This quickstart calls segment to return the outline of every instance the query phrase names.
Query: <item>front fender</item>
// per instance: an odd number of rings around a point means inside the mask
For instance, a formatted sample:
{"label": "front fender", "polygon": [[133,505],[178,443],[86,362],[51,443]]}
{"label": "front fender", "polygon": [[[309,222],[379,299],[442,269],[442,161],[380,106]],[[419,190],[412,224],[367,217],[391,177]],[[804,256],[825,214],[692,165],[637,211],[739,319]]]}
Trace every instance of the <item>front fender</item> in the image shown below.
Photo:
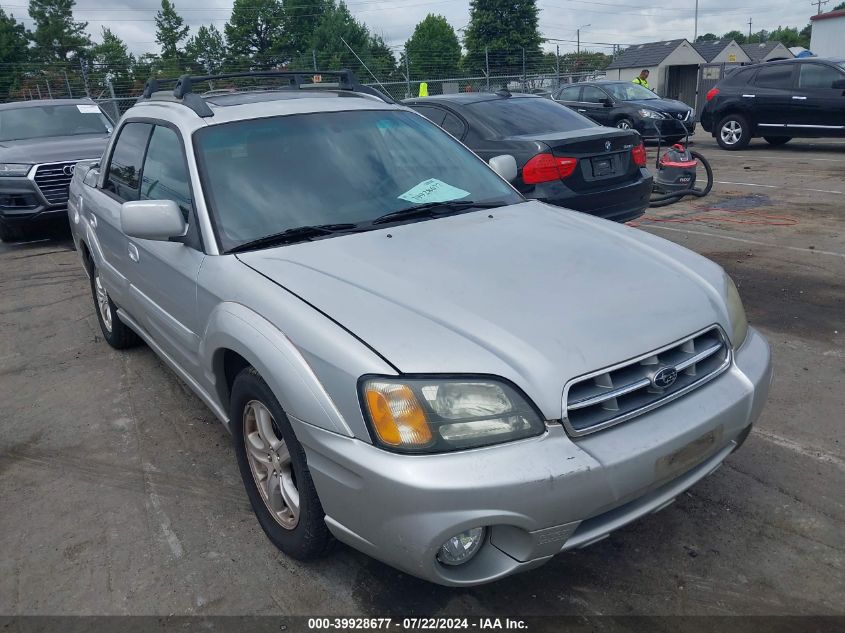
{"label": "front fender", "polygon": [[214,385],[221,403],[228,403],[229,396],[223,369],[225,350],[236,352],[255,368],[270,387],[287,413],[299,419],[324,429],[350,437],[355,436],[349,425],[303,355],[285,334],[263,317],[241,304],[226,302],[218,305],[210,316],[200,349],[200,354],[209,373],[207,380]]}

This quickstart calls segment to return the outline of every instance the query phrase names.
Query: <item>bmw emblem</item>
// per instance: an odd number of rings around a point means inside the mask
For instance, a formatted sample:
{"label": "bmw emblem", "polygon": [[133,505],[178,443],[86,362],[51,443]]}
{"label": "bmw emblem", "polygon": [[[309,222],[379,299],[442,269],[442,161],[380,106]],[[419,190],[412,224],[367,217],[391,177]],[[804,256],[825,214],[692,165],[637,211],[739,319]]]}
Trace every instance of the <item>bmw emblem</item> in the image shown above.
{"label": "bmw emblem", "polygon": [[678,373],[675,367],[665,367],[660,370],[651,378],[651,382],[654,387],[661,389],[665,389],[671,386],[676,381]]}
{"label": "bmw emblem", "polygon": [[607,140],[606,142],[605,140],[605,147],[606,151],[610,151],[612,145],[611,141]]}

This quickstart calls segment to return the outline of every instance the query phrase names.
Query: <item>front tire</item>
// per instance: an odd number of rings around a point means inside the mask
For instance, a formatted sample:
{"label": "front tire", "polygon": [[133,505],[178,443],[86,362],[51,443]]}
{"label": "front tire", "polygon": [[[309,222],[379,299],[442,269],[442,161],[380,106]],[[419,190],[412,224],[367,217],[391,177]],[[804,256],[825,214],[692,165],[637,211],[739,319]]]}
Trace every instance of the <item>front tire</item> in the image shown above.
{"label": "front tire", "polygon": [[739,150],[747,147],[751,139],[751,127],[747,120],[742,116],[737,114],[729,114],[721,119],[716,128],[716,139],[721,148],[728,150]]}
{"label": "front tire", "polygon": [[253,510],[263,530],[273,544],[287,555],[300,560],[308,560],[324,555],[334,542],[325,522],[323,510],[308,468],[304,450],[295,435],[288,419],[272,391],[255,369],[248,367],[240,372],[233,383],[230,407],[230,417],[236,454],[242,479]]}
{"label": "front tire", "polygon": [[140,341],[138,335],[120,320],[117,314],[117,307],[110,298],[100,275],[99,268],[92,264],[90,272],[91,289],[99,324],[104,338],[109,345],[116,349],[125,349],[137,345]]}
{"label": "front tire", "polygon": [[767,136],[763,136],[764,140],[769,144],[773,146],[778,146],[783,145],[787,143],[791,140],[791,137],[783,137],[779,136],[777,137]]}
{"label": "front tire", "polygon": [[634,124],[632,120],[627,117],[623,117],[616,121],[615,126],[620,129],[627,130],[634,129]]}
{"label": "front tire", "polygon": [[0,221],[0,241],[7,242],[11,242],[22,241],[24,238],[24,233],[20,228],[12,227],[4,222]]}

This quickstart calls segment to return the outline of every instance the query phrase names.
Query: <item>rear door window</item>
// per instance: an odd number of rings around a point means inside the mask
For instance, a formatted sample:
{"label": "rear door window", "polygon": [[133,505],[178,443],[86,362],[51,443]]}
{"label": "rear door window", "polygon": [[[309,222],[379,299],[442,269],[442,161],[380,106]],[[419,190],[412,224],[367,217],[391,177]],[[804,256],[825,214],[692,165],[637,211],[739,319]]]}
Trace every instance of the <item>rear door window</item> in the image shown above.
{"label": "rear door window", "polygon": [[458,139],[462,138],[466,130],[466,125],[461,119],[454,115],[447,112],[442,124],[442,128]]}
{"label": "rear door window", "polygon": [[563,101],[579,101],[579,92],[582,88],[579,86],[572,86],[561,89],[557,94],[556,99]]}
{"label": "rear door window", "polygon": [[501,137],[525,135],[536,135],[577,130],[596,127],[598,124],[566,107],[549,99],[529,97],[511,97],[492,99],[469,104],[465,106],[493,131]]}
{"label": "rear door window", "polygon": [[124,201],[138,200],[140,183],[141,169],[147,145],[153,125],[147,123],[131,122],[124,125],[121,129],[112,153],[104,189],[114,194],[119,200]]}
{"label": "rear door window", "polygon": [[446,114],[446,111],[442,109],[429,106],[412,105],[412,110],[413,109],[427,118],[434,123],[442,127],[443,122]]}
{"label": "rear door window", "polygon": [[586,103],[593,103],[597,104],[602,103],[608,98],[607,94],[602,90],[594,86],[585,86],[583,89],[581,100]]}
{"label": "rear door window", "polygon": [[813,63],[802,63],[799,68],[798,88],[803,89],[831,89],[833,82],[838,80],[845,79],[845,73],[842,73],[831,67],[825,65]]}
{"label": "rear door window", "polygon": [[793,64],[780,64],[767,67],[760,68],[757,73],[755,81],[755,85],[759,87],[788,90],[792,88],[792,80]]}

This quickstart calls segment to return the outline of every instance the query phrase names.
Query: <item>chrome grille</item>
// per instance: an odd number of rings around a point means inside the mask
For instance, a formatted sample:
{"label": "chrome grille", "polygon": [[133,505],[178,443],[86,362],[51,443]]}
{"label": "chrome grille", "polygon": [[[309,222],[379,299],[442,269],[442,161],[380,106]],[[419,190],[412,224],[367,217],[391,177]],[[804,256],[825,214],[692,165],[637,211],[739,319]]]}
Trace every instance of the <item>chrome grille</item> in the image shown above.
{"label": "chrome grille", "polygon": [[37,166],[35,171],[34,180],[45,199],[52,205],[67,203],[69,195],[69,185],[72,178],[75,162],[64,162]]}
{"label": "chrome grille", "polygon": [[[680,341],[627,362],[577,378],[568,383],[564,391],[564,425],[570,434],[576,436],[594,432],[625,421],[670,401],[707,382],[725,370],[730,365],[731,351],[727,338],[719,326],[714,326]],[[672,369],[676,377],[671,381]]]}

